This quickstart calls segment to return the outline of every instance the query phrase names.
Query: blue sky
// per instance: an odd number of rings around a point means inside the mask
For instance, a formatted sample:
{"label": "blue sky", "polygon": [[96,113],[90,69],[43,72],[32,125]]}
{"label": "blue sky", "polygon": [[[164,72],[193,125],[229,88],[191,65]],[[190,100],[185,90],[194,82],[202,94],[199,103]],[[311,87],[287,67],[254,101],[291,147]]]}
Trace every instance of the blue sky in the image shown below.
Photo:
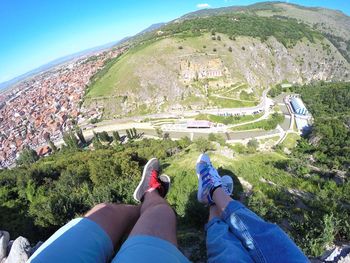
{"label": "blue sky", "polygon": [[[154,23],[169,21],[189,12],[208,6],[213,8],[234,5],[247,5],[258,1],[242,0],[156,0],[149,1],[139,0],[6,0],[0,0],[0,83],[11,79],[58,58],[93,47],[115,41],[127,36],[133,35]],[[292,0],[288,2],[311,6],[321,6],[341,10],[350,15],[350,6],[348,0],[334,0],[330,1],[314,0]]]}

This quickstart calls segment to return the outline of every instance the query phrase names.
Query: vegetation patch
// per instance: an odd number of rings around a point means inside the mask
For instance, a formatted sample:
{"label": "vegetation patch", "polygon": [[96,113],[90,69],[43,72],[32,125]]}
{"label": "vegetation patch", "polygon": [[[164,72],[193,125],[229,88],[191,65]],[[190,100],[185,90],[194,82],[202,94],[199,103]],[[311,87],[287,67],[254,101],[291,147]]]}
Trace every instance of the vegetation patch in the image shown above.
{"label": "vegetation patch", "polygon": [[287,47],[293,47],[300,39],[307,38],[310,42],[314,42],[317,39],[323,38],[323,36],[306,25],[299,22],[295,19],[281,18],[260,17],[255,15],[239,14],[226,14],[228,15],[223,15],[204,17],[185,20],[179,23],[172,23],[162,28],[166,35],[181,34],[186,33],[186,37],[193,36],[197,36],[204,31],[208,32],[212,32],[212,34],[219,33],[226,34],[233,39],[237,36],[247,36],[261,39],[262,41],[266,41],[269,37],[273,36],[280,42]]}
{"label": "vegetation patch", "polygon": [[231,128],[234,131],[253,130],[255,129],[272,130],[276,128],[276,126],[284,121],[284,115],[279,113],[273,113],[268,119],[259,121],[257,122],[247,124]]}
{"label": "vegetation patch", "polygon": [[224,108],[231,108],[248,107],[252,107],[257,105],[259,103],[252,101],[245,101],[234,99],[223,98],[219,97],[211,96],[209,98],[210,103],[216,106],[218,106]]}
{"label": "vegetation patch", "polygon": [[258,119],[264,115],[261,113],[258,114],[252,115],[232,116],[222,116],[207,114],[200,114],[196,116],[196,120],[207,120],[216,123],[221,123],[227,125],[238,124],[240,123],[252,121]]}
{"label": "vegetation patch", "polygon": [[290,135],[289,133],[281,144],[282,149],[284,148],[291,149],[295,148],[299,139],[300,139],[300,135],[294,133],[290,133]]}

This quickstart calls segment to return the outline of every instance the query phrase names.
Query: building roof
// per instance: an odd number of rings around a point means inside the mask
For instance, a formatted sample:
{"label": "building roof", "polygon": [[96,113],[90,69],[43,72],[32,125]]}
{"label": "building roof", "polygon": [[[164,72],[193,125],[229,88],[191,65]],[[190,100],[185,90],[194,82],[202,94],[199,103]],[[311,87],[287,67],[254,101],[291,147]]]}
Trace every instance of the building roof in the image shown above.
{"label": "building roof", "polygon": [[296,97],[292,97],[294,98],[291,98],[291,103],[293,108],[296,113],[301,114],[307,114],[308,111],[307,111],[306,107],[300,98]]}
{"label": "building roof", "polygon": [[190,128],[209,128],[213,125],[212,124],[210,121],[202,120],[196,120],[192,121],[188,121],[187,123],[187,127]]}

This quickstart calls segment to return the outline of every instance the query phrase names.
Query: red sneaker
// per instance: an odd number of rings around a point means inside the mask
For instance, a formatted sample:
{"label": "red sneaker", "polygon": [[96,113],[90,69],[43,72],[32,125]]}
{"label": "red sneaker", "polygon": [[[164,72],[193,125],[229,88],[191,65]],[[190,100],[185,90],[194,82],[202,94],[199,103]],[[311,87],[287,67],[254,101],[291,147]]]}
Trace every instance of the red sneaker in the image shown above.
{"label": "red sneaker", "polygon": [[140,202],[146,192],[152,191],[156,189],[162,197],[165,197],[170,187],[170,178],[166,175],[161,175],[159,176],[160,171],[160,167],[158,159],[154,158],[150,160],[149,160],[144,168],[143,172],[142,177],[139,184],[135,190],[133,196],[135,200]]}

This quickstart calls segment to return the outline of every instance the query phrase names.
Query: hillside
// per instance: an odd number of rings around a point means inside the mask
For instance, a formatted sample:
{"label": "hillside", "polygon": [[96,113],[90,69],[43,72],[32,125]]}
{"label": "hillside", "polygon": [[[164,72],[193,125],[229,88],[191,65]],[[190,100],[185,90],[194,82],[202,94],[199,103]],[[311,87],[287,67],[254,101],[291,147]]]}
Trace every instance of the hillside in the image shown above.
{"label": "hillside", "polygon": [[[104,118],[108,119],[128,115],[138,115],[175,110],[196,109],[215,107],[240,107],[256,105],[264,89],[282,82],[302,84],[320,80],[350,80],[347,41],[350,33],[348,25],[350,19],[342,13],[326,9],[308,8],[279,3],[273,4],[268,3],[249,6],[206,10],[190,14],[163,26],[154,31],[147,32],[128,41],[131,45],[130,50],[113,63],[101,74],[97,74],[89,88],[85,100],[84,106],[93,108],[97,106],[105,107]],[[315,21],[322,22],[322,27]],[[317,15],[320,19],[316,20]]]}
{"label": "hillside", "polygon": [[200,10],[183,16],[178,20],[190,19],[200,17],[205,17],[215,15],[221,15],[233,13],[248,13],[260,16],[275,17],[286,17],[296,19],[301,22],[309,25],[309,26],[322,32],[342,39],[349,47],[350,34],[349,30],[350,24],[350,18],[342,12],[337,10],[332,10],[320,7],[308,7],[282,2],[265,2],[263,3],[257,3],[246,7],[238,6],[213,9]]}
{"label": "hillside", "polygon": [[196,201],[197,178],[194,170],[196,159],[200,153],[207,150],[220,174],[227,174],[233,177],[235,183],[234,198],[240,200],[265,219],[280,225],[304,251],[309,256],[317,256],[336,244],[349,243],[350,199],[349,165],[350,143],[349,118],[350,83],[320,83],[320,84],[292,87],[291,91],[300,93],[303,99],[315,118],[314,129],[307,138],[291,137],[272,151],[268,152],[258,150],[253,146],[227,144],[219,135],[211,136],[207,139],[201,138],[192,142],[187,138],[173,141],[166,137],[162,139],[135,138],[124,143],[118,135],[111,139],[104,133],[96,134],[92,141],[78,144],[77,139],[65,138],[66,146],[50,156],[37,161],[29,158],[22,158],[22,165],[14,169],[0,171],[0,196],[1,204],[0,225],[15,237],[22,235],[27,237],[33,242],[45,239],[67,221],[86,212],[93,205],[101,202],[134,203],[132,193],[137,184],[146,161],[155,156],[160,159],[165,173],[172,178],[172,186],[167,199],[177,213],[179,225],[178,237],[180,249],[194,262],[204,262],[206,258],[203,227],[207,220],[208,210]]}

